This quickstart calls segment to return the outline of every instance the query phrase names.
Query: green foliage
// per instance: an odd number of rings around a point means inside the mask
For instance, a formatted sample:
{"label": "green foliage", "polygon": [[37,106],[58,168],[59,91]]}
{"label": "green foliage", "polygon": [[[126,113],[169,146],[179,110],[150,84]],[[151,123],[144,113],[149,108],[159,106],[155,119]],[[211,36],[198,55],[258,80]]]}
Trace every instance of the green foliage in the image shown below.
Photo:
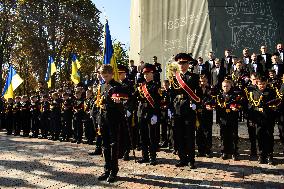
{"label": "green foliage", "polygon": [[120,64],[127,66],[128,66],[129,57],[126,50],[125,51],[124,44],[122,44],[119,42],[114,41],[113,47],[114,51],[114,54],[117,60],[117,63]]}
{"label": "green foliage", "polygon": [[12,63],[19,70],[23,70],[27,71],[28,75],[23,72],[19,74],[25,79],[33,77],[37,80],[44,80],[45,74],[47,67],[48,56],[53,55],[57,64],[61,63],[63,58],[65,63],[62,69],[66,72],[59,74],[59,81],[70,80],[70,74],[68,62],[70,63],[70,59],[71,53],[76,53],[80,56],[84,57],[81,63],[82,67],[80,71],[88,73],[94,71],[96,66],[96,54],[101,52],[102,25],[99,20],[100,16],[100,12],[92,2],[91,0],[23,0],[19,1],[3,0],[0,3],[0,44],[3,45],[4,53],[3,58],[5,63]]}

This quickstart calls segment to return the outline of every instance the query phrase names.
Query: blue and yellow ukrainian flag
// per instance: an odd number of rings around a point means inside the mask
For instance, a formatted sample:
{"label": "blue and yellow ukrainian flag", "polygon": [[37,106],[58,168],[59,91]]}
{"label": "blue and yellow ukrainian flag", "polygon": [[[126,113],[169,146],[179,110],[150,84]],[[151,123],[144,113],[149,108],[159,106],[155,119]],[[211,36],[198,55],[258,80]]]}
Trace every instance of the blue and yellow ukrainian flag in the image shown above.
{"label": "blue and yellow ukrainian flag", "polygon": [[78,84],[80,81],[80,76],[78,71],[81,67],[81,66],[80,62],[79,62],[76,54],[72,54],[72,67],[71,76],[71,80],[76,84]]}
{"label": "blue and yellow ukrainian flag", "polygon": [[49,56],[48,59],[48,64],[47,71],[45,77],[45,81],[47,82],[48,86],[49,89],[51,86],[51,76],[56,73],[56,67],[54,59],[52,56]]}
{"label": "blue and yellow ukrainian flag", "polygon": [[114,73],[114,78],[117,82],[118,80],[118,70],[117,66],[116,57],[114,56],[114,52],[113,48],[112,41],[109,28],[108,21],[107,19],[106,21],[104,35],[104,60],[103,64],[110,64],[112,66]]}
{"label": "blue and yellow ukrainian flag", "polygon": [[14,92],[19,85],[23,82],[23,79],[17,74],[15,69],[14,69],[12,65],[10,65],[9,70],[9,72],[7,76],[6,81],[2,95],[6,99],[15,97],[14,96]]}

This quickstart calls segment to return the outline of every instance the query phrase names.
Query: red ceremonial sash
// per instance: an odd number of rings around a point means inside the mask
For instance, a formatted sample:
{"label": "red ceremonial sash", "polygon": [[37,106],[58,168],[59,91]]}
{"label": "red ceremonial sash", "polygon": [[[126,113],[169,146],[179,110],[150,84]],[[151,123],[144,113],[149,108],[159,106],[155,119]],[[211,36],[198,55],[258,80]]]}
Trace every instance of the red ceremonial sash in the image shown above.
{"label": "red ceremonial sash", "polygon": [[200,98],[192,91],[188,85],[184,82],[179,73],[176,73],[176,78],[181,88],[185,90],[187,93],[194,101],[199,102],[200,102]]}
{"label": "red ceremonial sash", "polygon": [[142,89],[144,96],[153,108],[154,108],[154,101],[152,97],[148,91],[147,86],[146,88],[146,84],[144,84],[143,86],[142,84]]}

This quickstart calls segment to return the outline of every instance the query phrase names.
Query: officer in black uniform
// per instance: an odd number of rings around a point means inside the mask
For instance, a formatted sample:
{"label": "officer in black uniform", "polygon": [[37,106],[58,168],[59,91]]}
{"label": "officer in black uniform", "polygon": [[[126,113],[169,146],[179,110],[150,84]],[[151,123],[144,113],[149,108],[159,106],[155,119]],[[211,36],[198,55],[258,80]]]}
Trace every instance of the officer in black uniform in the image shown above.
{"label": "officer in black uniform", "polygon": [[104,171],[102,175],[98,177],[98,180],[106,180],[109,182],[115,182],[119,168],[118,167],[118,156],[119,152],[118,152],[120,132],[120,128],[124,118],[124,109],[121,98],[126,94],[123,90],[122,85],[118,82],[113,79],[113,68],[109,65],[103,65],[100,70],[100,73],[104,81],[104,84],[100,85],[100,95],[99,104],[98,104],[100,108],[98,124],[100,127],[103,143],[103,151],[105,160]]}
{"label": "officer in black uniform", "polygon": [[40,117],[41,127],[41,135],[40,139],[47,139],[48,133],[50,130],[50,103],[47,95],[43,95],[41,99],[41,113]]}
{"label": "officer in black uniform", "polygon": [[280,88],[278,93],[278,97],[281,98],[282,101],[281,104],[278,109],[278,114],[279,116],[278,121],[278,125],[280,140],[283,145],[284,143],[284,102],[283,98],[284,92],[284,75],[283,73],[282,80],[282,84]]}
{"label": "officer in black uniform", "polygon": [[75,92],[75,96],[74,107],[73,106],[74,112],[73,122],[74,128],[74,140],[72,140],[72,143],[76,143],[79,144],[82,142],[83,132],[83,127],[84,109],[84,100],[82,96],[82,91],[79,89],[78,88]]}
{"label": "officer in black uniform", "polygon": [[173,89],[172,97],[173,101],[172,110],[174,118],[174,132],[175,132],[178,155],[180,159],[177,165],[175,166],[180,167],[187,166],[189,162],[189,164],[191,169],[195,168],[195,138],[196,116],[196,107],[200,100],[197,94],[200,94],[199,79],[198,75],[188,71],[191,62],[195,62],[193,58],[188,54],[184,53],[180,53],[175,56],[175,61],[177,61],[179,65],[179,72],[176,72],[172,84]]}
{"label": "officer in black uniform", "polygon": [[8,98],[8,99],[6,107],[6,127],[7,135],[12,135],[14,125],[13,127],[13,119],[14,121],[13,112],[13,108],[14,102],[13,98]]}
{"label": "officer in black uniform", "polygon": [[30,123],[31,119],[30,121],[31,116],[30,111],[30,102],[28,96],[24,95],[23,97],[22,95],[21,104],[21,120],[23,132],[23,137],[28,137],[30,132]]}
{"label": "officer in black uniform", "polygon": [[73,112],[73,101],[69,93],[65,92],[63,94],[62,110],[63,114],[62,134],[60,140],[62,142],[67,141],[65,142],[69,142],[69,141],[73,134],[72,124]]}
{"label": "officer in black uniform", "polygon": [[14,136],[18,136],[20,135],[21,127],[21,98],[20,96],[16,96],[15,98],[15,102],[13,108],[13,112],[14,116],[13,114],[14,122]]}
{"label": "officer in black uniform", "polygon": [[91,110],[94,104],[95,99],[94,101],[93,91],[91,90],[87,90],[86,93],[86,97],[84,107],[85,113],[84,124],[85,132],[85,136],[87,140],[86,143],[90,145],[92,145],[95,139],[95,131],[91,115]]}
{"label": "officer in black uniform", "polygon": [[51,138],[48,139],[53,140],[55,141],[59,139],[59,135],[61,130],[61,100],[59,95],[58,92],[53,92],[52,95],[52,101],[50,107],[51,111],[50,118],[50,130]]}
{"label": "officer in black uniform", "polygon": [[32,135],[29,137],[34,138],[38,138],[39,131],[40,127],[40,103],[38,97],[39,96],[32,96],[31,99],[31,104],[30,108],[31,114],[31,125]]}
{"label": "officer in black uniform", "polygon": [[259,151],[259,163],[266,163],[273,164],[273,156],[274,136],[273,137],[275,117],[274,119],[275,113],[273,107],[278,106],[275,104],[276,94],[275,90],[271,89],[272,88],[267,87],[267,77],[261,77],[257,83],[257,88],[249,93],[249,104],[253,110],[253,115],[257,128],[257,136]]}

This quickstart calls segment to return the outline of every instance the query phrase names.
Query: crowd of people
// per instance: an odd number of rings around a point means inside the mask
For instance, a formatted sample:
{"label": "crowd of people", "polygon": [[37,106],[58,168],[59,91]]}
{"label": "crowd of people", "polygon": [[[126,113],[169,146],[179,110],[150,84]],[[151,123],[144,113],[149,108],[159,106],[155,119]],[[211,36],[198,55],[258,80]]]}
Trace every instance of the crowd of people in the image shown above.
{"label": "crowd of people", "polygon": [[[118,65],[119,79],[115,82],[113,68],[109,65],[102,65],[98,71],[98,76],[94,82],[88,78],[83,82],[74,87],[66,85],[57,90],[49,91],[44,88],[44,83],[39,81],[37,91],[30,96],[25,95],[0,101],[1,115],[1,127],[6,129],[8,135],[46,139],[63,142],[95,144],[95,149],[90,155],[103,155],[105,159],[105,172],[97,179],[111,182],[115,181],[118,170],[118,159],[130,160],[130,152],[135,149],[142,150],[142,157],[137,162],[157,165],[157,153],[160,148],[170,148],[179,158],[176,167],[191,166],[189,167],[195,169],[195,156],[212,158],[212,138],[213,112],[216,111],[216,123],[220,128],[221,147],[220,152],[222,159],[232,158],[236,162],[239,158],[238,145],[238,122],[246,122],[251,145],[250,152],[251,159],[258,156],[259,163],[266,163],[273,164],[274,126],[277,124],[281,141],[284,145],[284,122],[283,103],[284,83],[283,44],[278,44],[276,53],[268,54],[266,46],[261,46],[260,54],[254,53],[250,54],[249,49],[244,49],[242,57],[233,56],[231,50],[226,49],[224,58],[215,58],[213,52],[209,53],[206,61],[201,57],[195,59],[188,53],[178,53],[173,59],[178,68],[171,71],[171,77],[161,81],[160,76],[162,69],[155,56],[152,63],[142,63],[136,67],[132,59],[129,66]],[[197,155],[195,149],[197,145]]]}

